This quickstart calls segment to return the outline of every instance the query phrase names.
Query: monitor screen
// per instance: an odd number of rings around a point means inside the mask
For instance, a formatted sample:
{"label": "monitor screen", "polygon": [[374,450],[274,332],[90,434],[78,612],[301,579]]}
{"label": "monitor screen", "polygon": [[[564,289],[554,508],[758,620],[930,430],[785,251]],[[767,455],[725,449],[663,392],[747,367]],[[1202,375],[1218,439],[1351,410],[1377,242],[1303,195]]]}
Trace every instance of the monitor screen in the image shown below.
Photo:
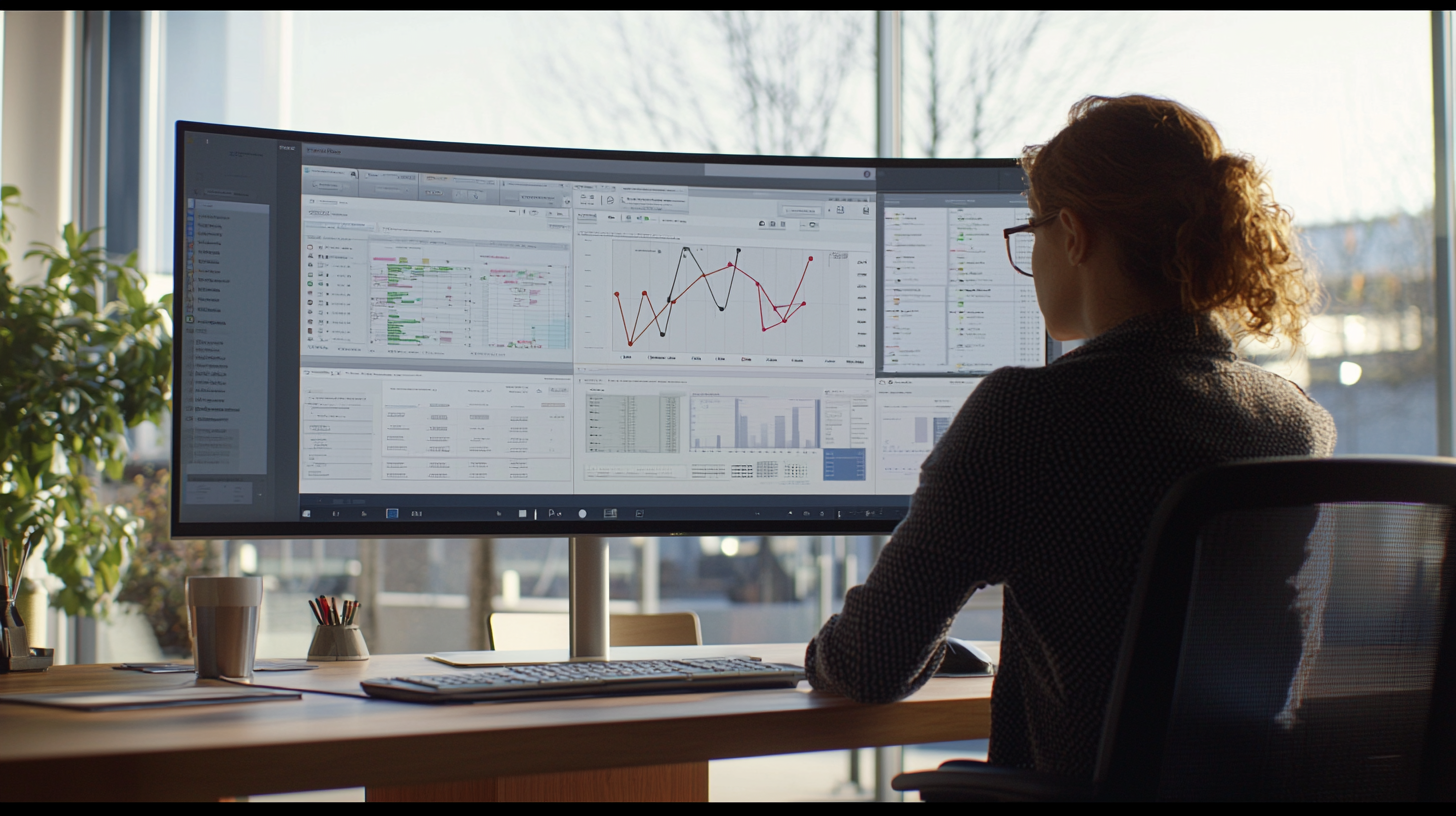
{"label": "monitor screen", "polygon": [[1012,270],[1002,230],[1028,219],[1024,177],[1013,160],[822,159],[558,150],[362,138],[179,122],[177,127],[175,407],[173,533],[180,536],[599,535],[886,532],[905,514],[921,463],[984,374],[1001,365],[1045,365],[1049,347],[1031,279]]}

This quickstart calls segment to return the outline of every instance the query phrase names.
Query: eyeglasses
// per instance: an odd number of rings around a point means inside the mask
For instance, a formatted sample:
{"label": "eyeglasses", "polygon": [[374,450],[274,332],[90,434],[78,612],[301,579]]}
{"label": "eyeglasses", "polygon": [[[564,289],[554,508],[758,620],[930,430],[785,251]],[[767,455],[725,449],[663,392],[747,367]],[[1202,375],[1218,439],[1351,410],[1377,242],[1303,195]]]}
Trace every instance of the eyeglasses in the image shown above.
{"label": "eyeglasses", "polygon": [[1031,218],[1028,223],[1015,227],[1005,229],[1003,232],[1007,248],[1008,259],[1012,267],[1017,273],[1029,277],[1033,276],[1031,269],[1035,236],[1032,230],[1049,222],[1059,214],[1058,210],[1042,216]]}

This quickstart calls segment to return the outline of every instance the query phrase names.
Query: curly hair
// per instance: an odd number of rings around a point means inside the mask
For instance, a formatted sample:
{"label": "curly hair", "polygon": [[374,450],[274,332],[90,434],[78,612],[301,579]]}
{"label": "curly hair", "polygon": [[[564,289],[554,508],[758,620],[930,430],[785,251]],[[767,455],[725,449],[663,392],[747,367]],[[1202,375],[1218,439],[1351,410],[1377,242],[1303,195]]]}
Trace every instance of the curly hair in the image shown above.
{"label": "curly hair", "polygon": [[1187,107],[1167,99],[1138,95],[1115,97],[1088,96],[1071,106],[1067,126],[1045,144],[1026,147],[1020,160],[1030,182],[1029,199],[1034,213],[1051,213],[1066,206],[1111,235],[1124,271],[1136,282],[1177,299],[1185,313],[1210,313],[1234,338],[1283,339],[1295,347],[1320,293],[1302,258],[1290,212],[1275,201],[1265,172],[1249,156],[1227,152],[1212,123]]}

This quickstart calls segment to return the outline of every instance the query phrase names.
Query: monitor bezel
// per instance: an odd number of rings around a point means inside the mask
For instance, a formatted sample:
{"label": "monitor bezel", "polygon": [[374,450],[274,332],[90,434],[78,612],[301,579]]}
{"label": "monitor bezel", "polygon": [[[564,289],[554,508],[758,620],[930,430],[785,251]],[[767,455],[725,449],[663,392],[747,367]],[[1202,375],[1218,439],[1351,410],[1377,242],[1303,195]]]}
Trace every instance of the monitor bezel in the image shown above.
{"label": "monitor bezel", "polygon": [[[337,521],[183,522],[180,518],[182,480],[180,474],[181,423],[172,422],[170,535],[180,539],[240,538],[257,539],[338,538],[450,538],[503,537],[765,535],[870,535],[891,533],[903,516],[898,511],[879,518],[786,520],[578,519],[550,521],[415,521],[399,519],[358,522]],[[863,157],[819,157],[583,149],[419,140],[239,126],[177,120],[175,131],[173,270],[184,270],[185,134],[193,133],[305,142],[312,141],[349,146],[564,159],[784,166],[946,169],[1019,168],[1019,160],[1010,158],[918,159]],[[173,383],[181,383],[184,344],[175,343],[173,357]],[[182,303],[183,274],[174,274],[174,303]],[[525,499],[541,494],[519,494]]]}

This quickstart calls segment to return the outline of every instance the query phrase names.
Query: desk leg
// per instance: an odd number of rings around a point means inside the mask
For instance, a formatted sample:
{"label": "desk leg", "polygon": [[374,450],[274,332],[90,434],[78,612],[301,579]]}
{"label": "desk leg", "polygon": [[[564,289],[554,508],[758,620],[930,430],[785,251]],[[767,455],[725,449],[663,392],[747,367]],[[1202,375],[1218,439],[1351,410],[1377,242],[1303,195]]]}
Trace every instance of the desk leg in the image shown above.
{"label": "desk leg", "polygon": [[706,802],[708,798],[708,762],[678,764],[483,778],[478,780],[405,786],[367,788],[366,799],[372,802],[539,802]]}

